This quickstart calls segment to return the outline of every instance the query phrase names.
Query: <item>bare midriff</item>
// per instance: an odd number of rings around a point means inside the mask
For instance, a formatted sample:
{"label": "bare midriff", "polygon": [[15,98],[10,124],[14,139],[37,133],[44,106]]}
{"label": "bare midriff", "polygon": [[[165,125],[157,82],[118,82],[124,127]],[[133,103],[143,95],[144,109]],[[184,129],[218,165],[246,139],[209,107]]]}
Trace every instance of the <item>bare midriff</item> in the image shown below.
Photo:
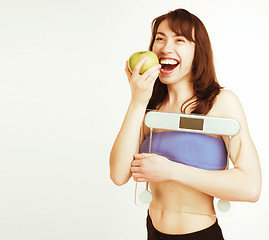
{"label": "bare midriff", "polygon": [[[208,195],[182,184],[172,181],[164,181],[166,182],[150,183],[149,184],[153,197],[149,207],[149,214],[152,220],[154,227],[160,232],[168,234],[185,234],[195,232],[209,227],[215,223],[216,219],[216,214],[213,203],[214,197]],[[159,111],[176,113],[178,109],[167,109],[161,107]],[[150,133],[150,129],[144,124],[144,136]],[[154,129],[154,132],[160,132],[164,130],[161,130]],[[214,137],[221,138],[221,136],[209,135]],[[207,115],[214,116],[214,113]],[[188,111],[187,114],[191,114]]]}
{"label": "bare midriff", "polygon": [[165,181],[167,182],[154,183],[150,183],[150,187],[153,197],[153,199],[149,207],[149,213],[155,228],[162,233],[171,234],[185,234],[195,232],[206,228],[214,224],[216,219],[213,201],[213,197],[195,190],[179,183],[171,181]]}

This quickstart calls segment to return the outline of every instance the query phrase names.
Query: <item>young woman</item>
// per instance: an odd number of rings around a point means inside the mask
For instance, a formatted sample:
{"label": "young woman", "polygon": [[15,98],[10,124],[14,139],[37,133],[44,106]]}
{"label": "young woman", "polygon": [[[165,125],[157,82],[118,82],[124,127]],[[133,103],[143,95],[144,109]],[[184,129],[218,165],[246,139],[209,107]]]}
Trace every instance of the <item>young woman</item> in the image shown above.
{"label": "young woman", "polygon": [[[126,73],[130,84],[132,95],[131,101],[121,128],[111,151],[110,160],[111,178],[115,184],[120,185],[126,184],[131,177],[138,182],[149,182],[153,198],[150,204],[147,219],[148,239],[152,240],[157,239],[223,239],[222,232],[218,224],[212,199],[216,197],[225,200],[255,202],[259,199],[261,188],[261,172],[258,156],[254,145],[251,139],[244,112],[238,99],[232,91],[222,89],[217,81],[213,61],[213,57],[211,45],[207,32],[202,22],[194,15],[183,9],[178,9],[153,20],[150,48],[159,58],[160,64],[150,68],[140,76],[139,71],[146,59],[142,59],[131,73],[126,62]],[[147,153],[149,129],[143,123],[144,116],[147,109],[155,109],[162,112],[183,113],[189,114],[193,113],[216,117],[231,118],[237,120],[240,125],[240,132],[232,138],[231,143],[230,158],[234,165],[232,169],[227,170],[223,167],[217,167],[216,163],[227,158],[228,137],[223,136],[210,136],[196,133],[186,134],[179,132],[165,132],[154,130],[153,141],[159,141],[159,145],[152,145],[152,154]],[[172,160],[163,153],[164,149],[173,153],[178,160]],[[203,149],[204,144],[210,153],[205,156]],[[174,140],[185,144],[176,146],[172,144]],[[214,154],[214,148],[219,148],[218,155]],[[184,159],[187,153],[189,159]],[[166,143],[170,144],[168,149]],[[194,165],[198,162],[199,166]]]}

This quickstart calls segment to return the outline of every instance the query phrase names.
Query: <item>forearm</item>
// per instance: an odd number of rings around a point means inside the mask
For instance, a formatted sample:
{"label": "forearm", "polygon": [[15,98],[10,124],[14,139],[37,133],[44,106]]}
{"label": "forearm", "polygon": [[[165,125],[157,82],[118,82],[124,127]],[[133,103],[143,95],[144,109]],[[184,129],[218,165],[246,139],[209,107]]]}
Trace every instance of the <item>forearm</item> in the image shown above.
{"label": "forearm", "polygon": [[146,105],[141,105],[137,104],[133,101],[131,101],[123,122],[122,126],[118,134],[111,151],[110,158],[110,172],[111,178],[116,185],[121,185],[127,182],[131,176],[130,168],[131,166],[131,161],[133,160],[133,156],[137,151],[138,144],[141,125],[143,121],[146,109]]}
{"label": "forearm", "polygon": [[236,201],[244,201],[253,202],[257,201],[259,191],[256,186],[254,180],[242,171],[236,168],[220,171],[212,171],[200,169],[172,162],[170,170],[170,180],[172,180],[188,186],[212,196],[225,200]]}

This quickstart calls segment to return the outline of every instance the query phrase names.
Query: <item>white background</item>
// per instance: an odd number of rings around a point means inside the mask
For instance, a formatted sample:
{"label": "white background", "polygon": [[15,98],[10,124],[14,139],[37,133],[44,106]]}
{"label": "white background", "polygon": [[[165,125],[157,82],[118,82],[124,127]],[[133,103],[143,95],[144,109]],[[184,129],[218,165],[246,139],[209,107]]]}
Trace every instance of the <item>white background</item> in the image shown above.
{"label": "white background", "polygon": [[231,240],[269,239],[268,226],[269,201],[268,124],[268,48],[269,2],[265,0],[234,0],[230,1],[200,0],[137,0],[133,1],[119,0],[98,0],[94,1],[78,0],[23,0],[0,0],[0,239],[9,240],[41,240],[106,239],[129,240],[146,239],[145,217],[146,209],[133,205],[134,185],[132,179],[125,186],[116,187],[109,178],[109,154],[126,112],[131,96],[128,82],[124,72],[125,62],[134,51],[147,50],[150,39],[150,25],[153,18],[177,8],[185,8],[199,17],[205,25],[209,33],[213,48],[218,79],[221,85],[234,91],[240,99],[246,113],[252,137],[259,153],[263,174],[263,189],[259,203],[233,203],[233,210],[227,214],[217,214],[226,239]]}

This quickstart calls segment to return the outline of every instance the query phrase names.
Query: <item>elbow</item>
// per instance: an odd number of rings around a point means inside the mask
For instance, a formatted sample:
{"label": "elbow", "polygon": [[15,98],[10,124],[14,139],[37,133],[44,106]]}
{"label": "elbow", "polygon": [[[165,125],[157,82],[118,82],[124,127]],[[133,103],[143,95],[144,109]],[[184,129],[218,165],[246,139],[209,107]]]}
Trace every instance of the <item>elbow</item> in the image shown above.
{"label": "elbow", "polygon": [[261,189],[261,185],[259,184],[255,185],[252,185],[254,186],[248,188],[246,196],[246,199],[244,199],[248,202],[254,203],[258,201],[260,199]]}
{"label": "elbow", "polygon": [[256,203],[260,198],[262,186],[262,179],[260,174],[254,173],[256,174],[249,174],[244,176],[241,180],[239,185],[237,186],[241,189],[237,189],[239,194],[237,200],[245,202]]}
{"label": "elbow", "polygon": [[118,186],[122,186],[127,183],[126,181],[122,181],[118,179],[115,179],[111,178],[112,182],[116,185]]}
{"label": "elbow", "polygon": [[249,196],[246,200],[247,202],[254,203],[258,201],[260,197],[260,194],[256,194]]}
{"label": "elbow", "polygon": [[260,198],[262,186],[262,181],[261,177],[257,178],[256,177],[256,181],[253,181],[251,189],[251,195],[250,193],[251,197],[250,202],[254,203],[258,201]]}
{"label": "elbow", "polygon": [[248,202],[254,203],[258,201],[259,200],[259,196],[257,196],[253,198]]}
{"label": "elbow", "polygon": [[[124,167],[126,166],[120,166],[123,164],[118,163],[117,158],[118,158],[111,150],[110,159],[110,178],[115,185],[120,186],[124,185],[125,184],[129,181],[130,177],[130,175],[128,178],[127,168]],[[129,170],[129,166],[127,166],[128,168],[128,172]]]}
{"label": "elbow", "polygon": [[115,174],[110,173],[110,178],[115,185],[119,186],[123,186],[125,184],[130,180],[128,178],[127,180],[116,176],[115,175]]}
{"label": "elbow", "polygon": [[251,197],[250,202],[254,203],[258,201],[260,199],[261,189],[262,188],[259,188],[255,187],[257,188],[253,190]]}

